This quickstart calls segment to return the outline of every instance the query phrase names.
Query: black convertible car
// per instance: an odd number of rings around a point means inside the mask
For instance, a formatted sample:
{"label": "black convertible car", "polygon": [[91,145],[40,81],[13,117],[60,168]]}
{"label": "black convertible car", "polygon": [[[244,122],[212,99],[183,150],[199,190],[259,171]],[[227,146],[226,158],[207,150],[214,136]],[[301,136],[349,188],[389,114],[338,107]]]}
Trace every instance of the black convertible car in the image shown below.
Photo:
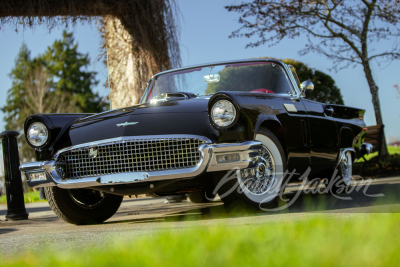
{"label": "black convertible car", "polygon": [[139,104],[98,114],[39,114],[28,117],[24,128],[27,141],[36,151],[37,161],[23,164],[19,167],[31,187],[45,187],[46,197],[51,207],[58,216],[68,222],[76,224],[99,223],[111,217],[118,210],[124,195],[151,194],[161,196],[187,193],[193,202],[211,201],[217,192],[225,204],[240,203],[261,208],[274,206],[284,189],[287,179],[316,178],[338,179],[330,185],[333,191],[350,185],[352,174],[352,163],[359,157],[371,151],[371,145],[363,142],[366,131],[363,119],[365,110],[345,106],[320,103],[306,99],[306,91],[315,88],[309,80],[300,84],[294,69],[277,60],[258,59],[207,64],[167,71],[154,75],[150,81]]}

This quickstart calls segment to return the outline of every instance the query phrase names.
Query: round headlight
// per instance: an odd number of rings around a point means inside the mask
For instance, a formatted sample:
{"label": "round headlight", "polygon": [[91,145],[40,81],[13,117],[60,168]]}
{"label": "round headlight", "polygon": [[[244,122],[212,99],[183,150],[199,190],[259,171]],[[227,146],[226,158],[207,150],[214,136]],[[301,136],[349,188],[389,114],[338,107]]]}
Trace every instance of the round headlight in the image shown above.
{"label": "round headlight", "polygon": [[32,146],[39,147],[45,144],[48,138],[48,132],[47,128],[43,123],[39,122],[35,122],[29,126],[27,133],[27,139],[28,141]]}
{"label": "round headlight", "polygon": [[218,100],[220,101],[216,101],[212,107],[211,111],[211,115],[213,122],[217,125],[221,127],[226,127],[232,124],[236,117],[236,109],[232,102],[231,102],[227,100]]}

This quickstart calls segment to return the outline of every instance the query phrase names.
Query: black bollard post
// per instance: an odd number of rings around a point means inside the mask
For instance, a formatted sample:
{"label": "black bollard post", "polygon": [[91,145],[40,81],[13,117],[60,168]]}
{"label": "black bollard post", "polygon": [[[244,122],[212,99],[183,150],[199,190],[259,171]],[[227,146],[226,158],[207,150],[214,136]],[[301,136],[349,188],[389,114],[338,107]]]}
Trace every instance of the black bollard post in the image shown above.
{"label": "black bollard post", "polygon": [[0,139],[2,139],[3,155],[4,164],[5,178],[7,201],[7,212],[6,219],[13,220],[23,220],[28,219],[28,214],[25,208],[22,184],[21,177],[21,173],[19,169],[20,162],[19,159],[17,139],[19,133],[15,131],[5,131],[0,134]]}

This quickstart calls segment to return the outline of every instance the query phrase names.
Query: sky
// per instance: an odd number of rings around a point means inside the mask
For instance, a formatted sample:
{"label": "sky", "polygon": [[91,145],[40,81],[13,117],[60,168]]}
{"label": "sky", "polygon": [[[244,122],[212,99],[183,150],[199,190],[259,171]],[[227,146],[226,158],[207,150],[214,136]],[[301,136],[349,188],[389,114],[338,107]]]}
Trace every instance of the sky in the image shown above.
{"label": "sky", "polygon": [[[326,58],[318,54],[312,53],[302,57],[297,52],[302,49],[306,43],[306,38],[302,36],[296,39],[285,40],[273,47],[263,46],[245,49],[246,44],[253,39],[241,38],[229,39],[229,35],[240,26],[237,21],[240,16],[236,13],[228,12],[223,6],[239,1],[216,0],[191,1],[183,0],[176,0],[180,11],[179,19],[180,31],[180,37],[179,41],[183,66],[228,60],[242,59],[266,56],[277,58],[292,58],[303,62],[311,67],[331,75],[340,89],[344,99],[345,105],[366,109],[365,121],[367,125],[376,125],[368,84],[361,67],[351,68],[337,72],[331,71],[332,63]],[[46,47],[52,44],[56,39],[60,39],[64,25],[50,31],[44,26],[38,26],[33,29],[25,29],[19,28],[17,32],[14,25],[2,25],[0,32],[0,108],[6,104],[7,91],[11,86],[11,81],[8,75],[13,67],[15,59],[23,42],[25,42],[34,57],[45,51]],[[380,66],[376,64],[372,66],[374,77],[380,89],[379,93],[386,135],[388,142],[400,140],[400,99],[396,97],[395,84],[400,84],[400,59],[391,63]],[[94,90],[104,97],[109,91],[103,87],[108,72],[103,63],[96,60],[100,54],[101,37],[95,23],[77,24],[66,29],[74,32],[75,39],[78,43],[78,50],[82,53],[88,53],[91,60],[91,70],[98,72],[97,77],[99,84]],[[5,125],[2,119],[5,115],[0,112],[0,132],[4,130]],[[377,45],[392,45],[386,43]]]}

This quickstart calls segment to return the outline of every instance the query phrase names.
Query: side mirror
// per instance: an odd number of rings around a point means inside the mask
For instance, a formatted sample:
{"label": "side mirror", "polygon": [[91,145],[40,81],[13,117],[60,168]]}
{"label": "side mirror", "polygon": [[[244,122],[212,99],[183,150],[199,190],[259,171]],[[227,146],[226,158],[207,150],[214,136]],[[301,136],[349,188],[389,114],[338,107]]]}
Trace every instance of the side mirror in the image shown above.
{"label": "side mirror", "polygon": [[308,81],[305,81],[300,84],[300,88],[302,91],[307,90],[314,90],[314,85],[310,80],[306,80]]}
{"label": "side mirror", "polygon": [[314,84],[309,80],[305,81],[304,81],[300,84],[301,94],[303,96],[305,96],[305,91],[308,90],[314,90]]}

